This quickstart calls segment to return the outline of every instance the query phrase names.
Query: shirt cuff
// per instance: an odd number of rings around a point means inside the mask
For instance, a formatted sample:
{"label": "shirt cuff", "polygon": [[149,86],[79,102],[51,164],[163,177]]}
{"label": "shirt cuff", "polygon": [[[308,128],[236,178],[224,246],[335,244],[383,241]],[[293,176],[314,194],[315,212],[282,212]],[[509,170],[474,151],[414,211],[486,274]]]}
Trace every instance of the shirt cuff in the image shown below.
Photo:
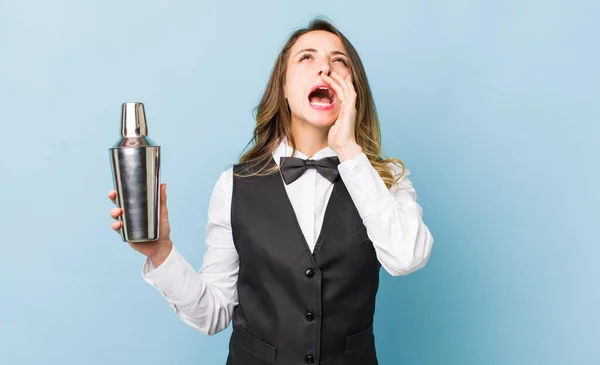
{"label": "shirt cuff", "polygon": [[195,276],[196,274],[194,269],[184,258],[173,244],[171,251],[163,263],[157,268],[148,257],[145,261],[142,270],[142,276],[145,281],[154,286],[167,296],[172,296],[176,291],[177,286],[191,276]]}
{"label": "shirt cuff", "polygon": [[338,165],[338,170],[343,181],[362,219],[365,220],[383,211],[394,205],[394,198],[377,171],[371,164],[365,153],[362,152],[353,159],[347,160]]}

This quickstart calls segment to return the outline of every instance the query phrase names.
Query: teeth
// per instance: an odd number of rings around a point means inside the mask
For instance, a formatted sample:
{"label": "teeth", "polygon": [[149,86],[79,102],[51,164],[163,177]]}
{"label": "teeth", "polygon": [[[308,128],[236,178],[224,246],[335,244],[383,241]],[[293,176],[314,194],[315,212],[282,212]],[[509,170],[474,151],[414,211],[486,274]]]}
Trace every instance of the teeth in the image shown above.
{"label": "teeth", "polygon": [[320,87],[317,89],[322,90],[326,90],[328,92],[328,96],[331,98],[333,97],[333,93],[332,93],[331,89],[330,89],[326,87]]}
{"label": "teeth", "polygon": [[326,106],[330,105],[330,103],[316,102],[311,102],[311,105],[318,106]]}

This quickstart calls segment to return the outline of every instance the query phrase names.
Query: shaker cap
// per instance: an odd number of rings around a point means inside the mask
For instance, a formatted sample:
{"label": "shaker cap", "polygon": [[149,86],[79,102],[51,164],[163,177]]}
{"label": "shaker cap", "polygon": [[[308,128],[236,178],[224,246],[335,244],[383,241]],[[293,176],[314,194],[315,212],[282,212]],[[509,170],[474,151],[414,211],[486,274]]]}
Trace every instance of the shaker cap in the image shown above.
{"label": "shaker cap", "polygon": [[121,134],[123,138],[127,138],[147,136],[147,127],[144,107],[143,103],[135,102],[122,103],[122,113]]}

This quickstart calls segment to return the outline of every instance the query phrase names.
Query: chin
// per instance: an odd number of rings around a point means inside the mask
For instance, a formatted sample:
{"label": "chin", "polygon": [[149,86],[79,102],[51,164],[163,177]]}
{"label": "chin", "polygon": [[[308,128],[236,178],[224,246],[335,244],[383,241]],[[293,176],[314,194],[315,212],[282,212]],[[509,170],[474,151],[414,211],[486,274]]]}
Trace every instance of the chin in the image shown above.
{"label": "chin", "polygon": [[315,114],[314,110],[312,113],[307,113],[306,117],[306,121],[310,124],[319,127],[329,127],[334,124],[337,118],[337,111],[332,111],[328,112],[318,111]]}
{"label": "chin", "polygon": [[300,122],[300,121],[304,124],[308,124],[312,126],[322,128],[326,128],[330,127],[334,124],[337,119],[338,115],[338,110],[322,111],[310,110],[303,110],[302,113],[296,114],[292,113],[292,119],[295,119]]}
{"label": "chin", "polygon": [[336,118],[332,117],[324,118],[325,117],[321,117],[319,118],[309,119],[307,122],[312,125],[325,128],[325,127],[329,127],[335,123]]}

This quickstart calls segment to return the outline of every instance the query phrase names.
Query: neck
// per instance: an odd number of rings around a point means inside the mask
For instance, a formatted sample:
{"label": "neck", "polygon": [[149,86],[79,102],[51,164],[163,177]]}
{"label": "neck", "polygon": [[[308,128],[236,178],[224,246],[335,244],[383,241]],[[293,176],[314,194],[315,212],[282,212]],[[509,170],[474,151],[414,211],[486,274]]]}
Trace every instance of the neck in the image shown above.
{"label": "neck", "polygon": [[318,127],[306,122],[296,120],[293,118],[291,126],[293,136],[297,150],[310,158],[316,153],[328,146],[328,135],[329,127]]}

